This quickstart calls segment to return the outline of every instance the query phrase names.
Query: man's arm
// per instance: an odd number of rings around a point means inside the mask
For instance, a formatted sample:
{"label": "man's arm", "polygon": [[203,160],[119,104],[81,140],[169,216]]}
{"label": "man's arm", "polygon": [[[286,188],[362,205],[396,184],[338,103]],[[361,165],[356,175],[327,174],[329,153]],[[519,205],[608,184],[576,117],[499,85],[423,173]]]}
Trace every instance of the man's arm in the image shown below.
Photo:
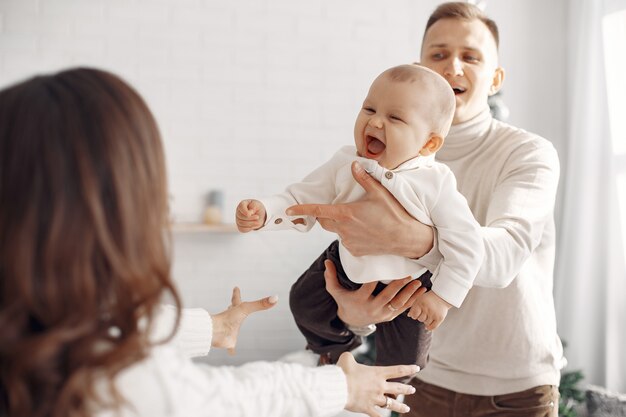
{"label": "man's arm", "polygon": [[506,288],[518,274],[523,265],[540,244],[547,224],[552,219],[559,177],[559,162],[557,153],[553,146],[543,139],[541,142],[530,142],[528,146],[520,147],[509,157],[518,164],[510,164],[501,182],[492,193],[487,212],[485,226],[480,229],[485,247],[485,256],[474,285],[493,288]]}

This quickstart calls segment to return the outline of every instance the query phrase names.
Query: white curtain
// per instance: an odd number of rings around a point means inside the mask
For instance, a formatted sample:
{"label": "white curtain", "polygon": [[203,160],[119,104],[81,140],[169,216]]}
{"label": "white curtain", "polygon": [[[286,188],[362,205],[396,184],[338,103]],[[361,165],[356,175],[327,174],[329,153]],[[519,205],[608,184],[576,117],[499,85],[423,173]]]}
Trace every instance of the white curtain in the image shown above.
{"label": "white curtain", "polygon": [[617,170],[609,123],[604,61],[602,22],[604,16],[626,5],[624,0],[578,0],[569,2],[568,64],[566,68],[546,68],[546,77],[568,76],[568,112],[567,151],[561,156],[563,197],[557,252],[555,295],[560,336],[567,343],[565,354],[569,362],[567,369],[581,369],[586,377],[586,382],[604,386],[613,391],[626,392],[626,263],[621,222],[625,222],[618,204],[616,178]]}

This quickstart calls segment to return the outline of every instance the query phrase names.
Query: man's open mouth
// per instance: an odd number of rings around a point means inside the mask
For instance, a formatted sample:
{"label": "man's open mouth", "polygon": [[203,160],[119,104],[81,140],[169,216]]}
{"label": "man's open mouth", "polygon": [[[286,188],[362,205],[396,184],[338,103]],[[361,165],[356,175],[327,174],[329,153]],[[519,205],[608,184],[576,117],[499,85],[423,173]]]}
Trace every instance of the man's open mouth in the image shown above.
{"label": "man's open mouth", "polygon": [[385,150],[386,146],[387,145],[375,137],[368,135],[366,137],[366,142],[367,150],[368,154],[372,156],[376,156],[380,154]]}

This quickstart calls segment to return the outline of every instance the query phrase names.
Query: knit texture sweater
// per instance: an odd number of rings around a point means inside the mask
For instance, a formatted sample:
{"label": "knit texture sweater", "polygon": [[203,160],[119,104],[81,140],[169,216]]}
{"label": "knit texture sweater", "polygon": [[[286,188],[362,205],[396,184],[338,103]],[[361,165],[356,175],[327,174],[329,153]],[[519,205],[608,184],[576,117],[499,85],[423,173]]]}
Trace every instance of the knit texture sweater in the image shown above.
{"label": "knit texture sweater", "polygon": [[[116,378],[115,383],[117,388],[128,402],[119,415],[110,410],[98,410],[94,415],[98,417],[127,417],[131,416],[170,417],[253,417],[334,416],[342,410],[347,400],[347,384],[343,371],[337,366],[309,368],[297,364],[273,362],[252,362],[239,367],[225,366],[214,367],[192,362],[191,357],[206,355],[211,347],[212,323],[210,315],[204,309],[183,309],[180,325],[174,338],[167,343],[153,347],[148,357],[124,370]],[[156,320],[152,335],[153,340],[158,341],[169,335],[175,322],[175,308],[164,305]],[[106,385],[103,380],[100,392],[106,397]]]}
{"label": "knit texture sweater", "polygon": [[[555,246],[555,232],[553,212],[559,175],[559,163],[556,151],[550,142],[538,136],[493,119],[487,109],[471,120],[453,126],[442,149],[437,154],[437,159],[450,167],[456,177],[459,191],[465,196],[472,212],[480,225],[485,249],[485,257],[472,288],[460,309],[451,309],[442,325],[434,331],[429,363],[417,377],[423,381],[458,392],[477,395],[498,395],[525,390],[538,385],[558,385],[564,360],[561,343],[557,334],[553,294],[553,273]],[[421,261],[435,264],[440,256],[436,246]]]}

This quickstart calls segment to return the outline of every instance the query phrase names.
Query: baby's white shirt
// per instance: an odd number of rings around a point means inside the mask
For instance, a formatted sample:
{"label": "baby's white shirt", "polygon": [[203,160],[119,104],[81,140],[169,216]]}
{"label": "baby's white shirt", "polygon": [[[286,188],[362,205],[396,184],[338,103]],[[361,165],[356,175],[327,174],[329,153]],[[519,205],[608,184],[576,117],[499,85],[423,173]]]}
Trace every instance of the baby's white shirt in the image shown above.
{"label": "baby's white shirt", "polygon": [[[394,255],[370,255],[357,257],[350,254],[344,246],[340,245],[340,259],[345,272],[352,282],[361,283],[401,279],[409,276],[418,277],[428,269],[432,272],[433,291],[442,298],[456,307],[460,306],[470,288],[482,261],[484,249],[479,225],[474,218],[464,197],[457,191],[455,177],[447,166],[434,160],[434,156],[413,158],[392,170],[382,167],[374,160],[358,156],[355,147],[347,146],[342,148],[327,162],[305,177],[301,182],[290,185],[283,193],[261,200],[267,212],[267,220],[262,230],[281,230],[290,228],[303,232],[310,230],[317,220],[312,217],[286,216],[285,209],[296,204],[335,204],[352,202],[363,197],[366,191],[352,177],[351,164],[356,160],[397,199],[412,217],[425,224],[436,227],[436,244],[443,257],[437,265],[430,265],[417,260]],[[297,219],[304,219],[304,224],[293,223]]]}

